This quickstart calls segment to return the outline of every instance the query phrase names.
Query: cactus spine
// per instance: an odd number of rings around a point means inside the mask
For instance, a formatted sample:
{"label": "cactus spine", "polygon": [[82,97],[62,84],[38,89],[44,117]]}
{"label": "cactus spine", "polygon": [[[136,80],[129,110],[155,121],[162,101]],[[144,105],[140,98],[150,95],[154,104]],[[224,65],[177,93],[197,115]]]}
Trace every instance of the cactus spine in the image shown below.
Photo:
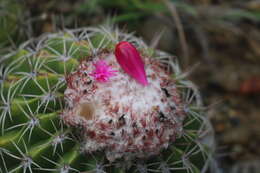
{"label": "cactus spine", "polygon": [[[190,173],[205,172],[208,167],[211,157],[211,148],[201,140],[206,133],[211,130],[208,121],[204,115],[201,105],[201,100],[198,91],[190,81],[185,80],[185,74],[182,73],[177,63],[173,61],[171,56],[163,52],[151,49],[140,39],[130,34],[123,33],[116,29],[111,27],[101,27],[99,28],[85,28],[73,30],[66,30],[62,32],[54,34],[47,34],[37,39],[29,41],[21,45],[19,49],[2,57],[0,71],[0,125],[1,129],[0,144],[0,172],[58,172],[62,173],[73,172],[95,172],[99,173],[108,172],[161,172],[166,173],[171,172]],[[172,77],[176,82],[176,86],[183,103],[186,116],[185,120],[183,121],[182,132],[176,139],[167,149],[161,151],[158,155],[145,159],[138,158],[126,161],[117,160],[111,163],[107,159],[102,151],[91,153],[86,153],[82,148],[82,140],[79,135],[80,127],[67,127],[59,116],[67,106],[64,100],[64,92],[66,88],[66,77],[78,68],[80,62],[90,56],[94,56],[104,50],[109,52],[113,52],[115,44],[120,41],[127,41],[133,43],[145,56],[158,59],[163,64],[172,72]]]}

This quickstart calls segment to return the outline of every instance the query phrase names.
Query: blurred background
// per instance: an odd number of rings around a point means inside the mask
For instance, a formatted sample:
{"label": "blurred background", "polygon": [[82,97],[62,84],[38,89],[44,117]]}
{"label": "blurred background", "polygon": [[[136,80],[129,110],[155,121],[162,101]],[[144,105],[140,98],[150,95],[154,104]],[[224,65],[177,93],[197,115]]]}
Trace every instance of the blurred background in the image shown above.
{"label": "blurred background", "polygon": [[217,146],[215,156],[224,172],[239,173],[260,173],[260,167],[260,0],[133,0],[0,0],[0,56],[14,48],[25,41],[47,32],[53,32],[65,29],[90,26],[97,26],[108,22],[113,23],[123,30],[129,32],[133,32],[138,36],[144,39],[148,45],[155,46],[159,49],[169,52],[178,58],[184,72],[189,73],[188,78],[194,82],[200,89],[204,100],[206,109],[215,131]]}

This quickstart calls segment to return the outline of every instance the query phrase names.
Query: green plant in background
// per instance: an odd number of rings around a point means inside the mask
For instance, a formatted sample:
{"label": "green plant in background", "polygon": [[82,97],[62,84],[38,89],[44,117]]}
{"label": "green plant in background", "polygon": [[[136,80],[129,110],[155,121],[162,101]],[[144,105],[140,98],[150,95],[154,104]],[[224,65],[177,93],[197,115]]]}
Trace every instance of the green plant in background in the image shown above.
{"label": "green plant in background", "polygon": [[[101,27],[99,28],[85,28],[44,35],[38,39],[26,42],[20,46],[18,50],[10,53],[2,57],[0,71],[0,125],[1,129],[0,144],[0,172],[58,172],[62,173],[73,172],[95,172],[99,173],[108,172],[138,172],[142,173],[151,172],[160,172],[167,173],[171,172],[180,173],[193,173],[206,172],[210,165],[212,160],[212,153],[214,145],[212,141],[211,127],[207,119],[204,114],[200,96],[195,86],[189,81],[185,80],[185,73],[182,73],[178,65],[172,58],[172,56],[160,51],[154,50],[146,46],[141,39],[135,37],[131,34],[123,33],[114,28],[108,27]],[[125,161],[119,159],[111,163],[107,160],[103,151],[88,153],[84,152],[84,144],[80,135],[82,128],[77,126],[71,127],[66,126],[60,118],[63,110],[69,108],[64,99],[64,92],[67,87],[66,78],[71,72],[74,72],[82,60],[87,60],[88,57],[94,57],[104,51],[113,53],[115,45],[120,41],[127,41],[135,44],[142,55],[152,58],[157,59],[171,69],[172,77],[176,82],[177,91],[182,100],[186,117],[182,124],[181,135],[158,155],[147,158],[138,158]]]}
{"label": "green plant in background", "polygon": [[[14,39],[11,37],[14,36],[18,28],[19,22],[21,16],[22,10],[21,4],[19,2],[12,0],[0,0],[0,46],[3,46],[11,42],[9,41]],[[15,40],[17,41],[17,37]]]}
{"label": "green plant in background", "polygon": [[[164,3],[165,2],[173,3],[179,10],[183,17],[188,17],[190,16],[198,18],[202,18],[206,17],[207,18],[225,20],[234,21],[243,19],[247,19],[253,21],[259,21],[259,11],[254,9],[252,3],[241,3],[240,7],[233,6],[232,2],[222,2],[228,6],[221,6],[221,2],[219,5],[212,5],[213,3],[209,1],[205,1],[204,4],[202,2],[194,3],[187,2],[178,0],[143,0],[145,1],[137,0],[122,0],[124,1],[117,0],[113,1],[97,0],[90,1],[92,2],[87,1],[81,6],[77,9],[78,13],[87,11],[90,13],[96,12],[92,9],[100,9],[101,6],[104,10],[111,8],[116,9],[118,14],[113,18],[114,22],[129,21],[134,21],[143,17],[148,17],[152,15],[155,15],[160,12],[165,14],[169,14],[170,12],[168,8]],[[208,11],[208,15],[212,13],[212,15],[207,16],[203,14]],[[201,6],[201,4],[206,6]]]}

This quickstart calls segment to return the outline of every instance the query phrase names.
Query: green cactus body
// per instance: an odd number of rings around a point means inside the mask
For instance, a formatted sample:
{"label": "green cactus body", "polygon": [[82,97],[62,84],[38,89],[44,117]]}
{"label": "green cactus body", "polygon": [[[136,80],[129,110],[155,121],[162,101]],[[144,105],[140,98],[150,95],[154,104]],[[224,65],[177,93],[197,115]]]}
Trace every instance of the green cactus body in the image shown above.
{"label": "green cactus body", "polygon": [[[167,173],[171,172],[182,173],[192,173],[206,172],[211,159],[212,146],[202,141],[204,135],[211,131],[210,124],[204,116],[199,95],[196,89],[192,83],[184,79],[185,75],[181,72],[177,63],[173,61],[171,56],[165,53],[150,48],[143,43],[143,41],[130,34],[122,33],[116,29],[108,27],[102,27],[98,28],[85,28],[74,30],[69,30],[55,34],[47,34],[35,40],[27,42],[21,46],[18,50],[7,55],[1,60],[0,75],[0,125],[1,129],[0,144],[0,172],[6,173],[33,172],[58,172],[62,173],[73,172],[95,172],[99,173],[108,172],[138,172],[142,173],[149,172],[160,172]],[[165,65],[166,69],[170,69],[180,98],[182,100],[186,118],[182,122],[181,132],[165,149],[161,149],[159,154],[153,155],[149,157],[138,157],[127,160],[118,157],[115,161],[108,160],[103,151],[87,152],[84,149],[84,140],[80,134],[83,129],[80,125],[72,126],[67,126],[60,117],[63,111],[67,109],[67,105],[64,99],[64,93],[67,87],[66,78],[78,68],[82,61],[88,61],[88,58],[93,57],[101,52],[113,53],[115,46],[120,41],[127,41],[136,45],[142,56],[156,59]]]}

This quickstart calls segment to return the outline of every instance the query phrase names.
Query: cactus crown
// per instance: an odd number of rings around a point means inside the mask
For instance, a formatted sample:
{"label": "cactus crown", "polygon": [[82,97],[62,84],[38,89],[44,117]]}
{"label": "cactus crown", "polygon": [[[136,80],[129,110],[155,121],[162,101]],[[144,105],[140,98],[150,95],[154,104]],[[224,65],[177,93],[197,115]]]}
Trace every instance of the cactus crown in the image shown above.
{"label": "cactus crown", "polygon": [[[1,129],[0,144],[0,172],[58,172],[62,173],[73,172],[138,172],[142,173],[149,172],[178,172],[182,173],[205,172],[209,164],[211,150],[208,145],[202,142],[203,135],[210,130],[210,126],[206,118],[203,114],[200,96],[195,86],[190,81],[184,80],[185,76],[180,70],[178,64],[174,61],[172,56],[160,51],[149,48],[142,40],[130,34],[124,33],[113,27],[91,27],[72,30],[66,30],[63,32],[52,34],[47,34],[37,39],[30,40],[21,45],[18,50],[10,53],[2,57],[0,69],[0,125]],[[171,77],[175,80],[178,93],[183,103],[183,109],[187,117],[183,120],[181,133],[174,142],[164,149],[158,155],[144,159],[139,158],[123,161],[119,159],[114,162],[109,162],[102,151],[87,153],[83,150],[84,143],[80,135],[81,126],[67,127],[60,118],[61,112],[69,106],[64,97],[64,92],[67,87],[66,78],[77,69],[81,62],[90,57],[94,57],[103,51],[112,52],[119,41],[127,41],[134,44],[143,56],[156,59],[172,74]]]}

